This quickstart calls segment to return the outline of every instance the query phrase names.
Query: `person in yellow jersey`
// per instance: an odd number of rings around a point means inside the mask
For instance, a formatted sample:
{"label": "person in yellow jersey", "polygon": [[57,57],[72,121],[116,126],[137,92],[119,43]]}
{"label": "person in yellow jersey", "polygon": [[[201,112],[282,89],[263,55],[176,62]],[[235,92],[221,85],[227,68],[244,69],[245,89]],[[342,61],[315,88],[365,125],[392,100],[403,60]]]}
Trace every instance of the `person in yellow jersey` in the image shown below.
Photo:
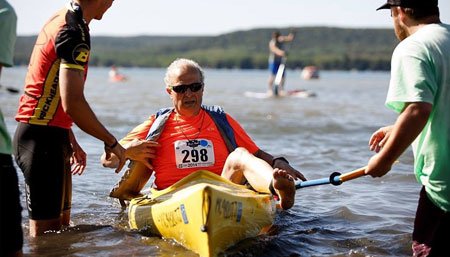
{"label": "person in yellow jersey", "polygon": [[27,204],[29,216],[29,235],[33,237],[42,236],[47,230],[57,231],[61,229],[62,225],[69,225],[71,204],[72,174],[82,174],[86,166],[86,154],[77,142],[71,128],[73,123],[87,133],[104,142],[106,154],[114,153],[119,159],[118,171],[125,162],[124,150],[113,135],[107,130],[97,118],[84,96],[84,89],[90,52],[90,44],[89,23],[95,19],[100,20],[106,11],[111,7],[113,0],[73,0],[51,17],[38,36],[31,58],[25,82],[24,91],[19,101],[19,107],[15,118],[19,122],[13,140],[16,162],[24,174]]}

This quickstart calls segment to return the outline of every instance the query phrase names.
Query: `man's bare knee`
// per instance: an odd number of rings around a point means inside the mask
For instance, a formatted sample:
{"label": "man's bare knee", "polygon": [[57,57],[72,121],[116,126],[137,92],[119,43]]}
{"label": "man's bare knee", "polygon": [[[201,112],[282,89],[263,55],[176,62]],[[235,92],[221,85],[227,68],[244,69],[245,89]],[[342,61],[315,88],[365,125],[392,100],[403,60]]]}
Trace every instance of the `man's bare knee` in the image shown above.
{"label": "man's bare knee", "polygon": [[237,148],[228,156],[224,166],[224,168],[222,172],[222,176],[236,183],[239,183],[244,179],[243,172],[245,168],[245,159],[246,159],[249,152],[244,148],[241,147]]}
{"label": "man's bare knee", "polygon": [[243,170],[246,162],[246,159],[248,159],[248,155],[250,154],[247,149],[240,147],[238,147],[232,152],[230,154],[227,158],[227,160],[226,162],[231,166],[229,167],[235,170]]}
{"label": "man's bare knee", "polygon": [[232,151],[228,157],[229,158],[241,160],[250,154],[247,149],[246,149],[242,147],[238,147],[233,152]]}

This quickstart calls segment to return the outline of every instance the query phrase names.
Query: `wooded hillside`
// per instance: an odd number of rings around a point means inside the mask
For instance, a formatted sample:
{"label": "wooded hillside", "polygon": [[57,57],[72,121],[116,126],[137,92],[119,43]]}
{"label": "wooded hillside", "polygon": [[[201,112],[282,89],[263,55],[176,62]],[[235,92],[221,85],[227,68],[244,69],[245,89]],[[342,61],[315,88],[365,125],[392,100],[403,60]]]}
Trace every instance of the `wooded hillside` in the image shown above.
{"label": "wooded hillside", "polygon": [[[91,66],[109,66],[113,64],[118,66],[159,67],[165,67],[173,60],[178,57],[184,57],[191,58],[199,62],[203,67],[218,68],[267,69],[268,45],[272,32],[276,28],[266,28],[235,32],[216,36],[147,36],[125,37],[92,37]],[[289,52],[287,64],[289,68],[299,68],[309,65],[315,65],[324,70],[347,70],[351,69],[362,70],[389,70],[392,51],[398,42],[392,29],[351,29],[327,27],[295,27],[296,35]],[[16,45],[15,61],[17,65],[27,65],[36,36],[28,36],[26,37],[18,37]],[[282,34],[287,34],[290,29],[280,29]]]}

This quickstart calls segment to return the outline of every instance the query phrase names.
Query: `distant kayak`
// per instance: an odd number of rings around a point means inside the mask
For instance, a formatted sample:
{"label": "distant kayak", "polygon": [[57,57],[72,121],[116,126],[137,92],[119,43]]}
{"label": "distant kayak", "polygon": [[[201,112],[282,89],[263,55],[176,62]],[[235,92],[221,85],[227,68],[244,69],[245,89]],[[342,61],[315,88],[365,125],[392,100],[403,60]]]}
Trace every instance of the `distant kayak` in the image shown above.
{"label": "distant kayak", "polygon": [[109,80],[112,82],[122,82],[127,80],[127,77],[123,75],[120,73],[119,72],[117,67],[113,65],[111,68],[111,70],[109,72]]}
{"label": "distant kayak", "polygon": [[247,97],[264,99],[267,98],[290,97],[301,98],[307,98],[314,97],[317,95],[313,92],[308,90],[298,89],[296,90],[290,90],[286,92],[282,92],[278,95],[276,96],[270,93],[266,92],[257,92],[247,91],[243,94]]}
{"label": "distant kayak", "polygon": [[307,66],[303,68],[301,73],[301,77],[306,80],[315,79],[319,79],[319,69],[315,66]]}
{"label": "distant kayak", "polygon": [[118,75],[114,76],[111,76],[110,79],[111,82],[122,82],[127,80],[127,77],[123,75]]}

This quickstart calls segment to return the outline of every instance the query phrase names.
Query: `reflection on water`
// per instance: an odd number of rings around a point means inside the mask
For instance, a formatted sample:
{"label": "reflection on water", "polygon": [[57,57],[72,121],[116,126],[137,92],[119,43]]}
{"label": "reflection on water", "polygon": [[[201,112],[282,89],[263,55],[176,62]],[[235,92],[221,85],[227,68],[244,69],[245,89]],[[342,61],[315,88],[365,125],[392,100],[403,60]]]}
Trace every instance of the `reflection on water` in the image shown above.
{"label": "reflection on water", "polygon": [[[347,172],[365,165],[372,154],[368,149],[367,144],[370,134],[381,126],[394,122],[396,115],[383,106],[389,78],[387,73],[322,72],[319,80],[302,81],[299,71],[288,71],[286,89],[307,89],[315,92],[318,97],[306,98],[258,99],[243,97],[244,91],[262,92],[266,89],[267,71],[206,70],[206,87],[204,103],[222,105],[227,112],[237,119],[261,148],[276,155],[284,155],[310,179],[327,177],[334,171]],[[279,213],[275,222],[273,233],[245,240],[227,251],[224,256],[410,256],[411,233],[419,187],[412,173],[413,155],[408,151],[393,168],[392,172],[380,179],[364,177],[336,186],[326,185],[301,189],[297,193],[297,202],[291,210]],[[84,175],[74,177],[72,220],[73,226],[57,233],[50,233],[38,242],[31,241],[27,234],[27,213],[23,211],[25,238],[24,252],[30,256],[197,256],[170,240],[144,236],[128,229],[126,212],[122,211],[120,205],[108,196],[110,189],[120,177],[111,170],[102,168],[98,161],[104,144],[74,128],[80,143],[88,154],[88,165]],[[108,83],[108,69],[90,68],[86,89],[86,95],[98,117],[117,137],[122,137],[132,128],[160,108],[172,105],[163,85],[164,69],[123,69],[130,79],[122,83]],[[18,96],[1,91],[0,98],[7,123],[11,135],[16,127],[13,117],[17,107]],[[21,89],[26,69],[22,67],[3,70],[2,85]],[[19,174],[23,192],[23,176]]]}

